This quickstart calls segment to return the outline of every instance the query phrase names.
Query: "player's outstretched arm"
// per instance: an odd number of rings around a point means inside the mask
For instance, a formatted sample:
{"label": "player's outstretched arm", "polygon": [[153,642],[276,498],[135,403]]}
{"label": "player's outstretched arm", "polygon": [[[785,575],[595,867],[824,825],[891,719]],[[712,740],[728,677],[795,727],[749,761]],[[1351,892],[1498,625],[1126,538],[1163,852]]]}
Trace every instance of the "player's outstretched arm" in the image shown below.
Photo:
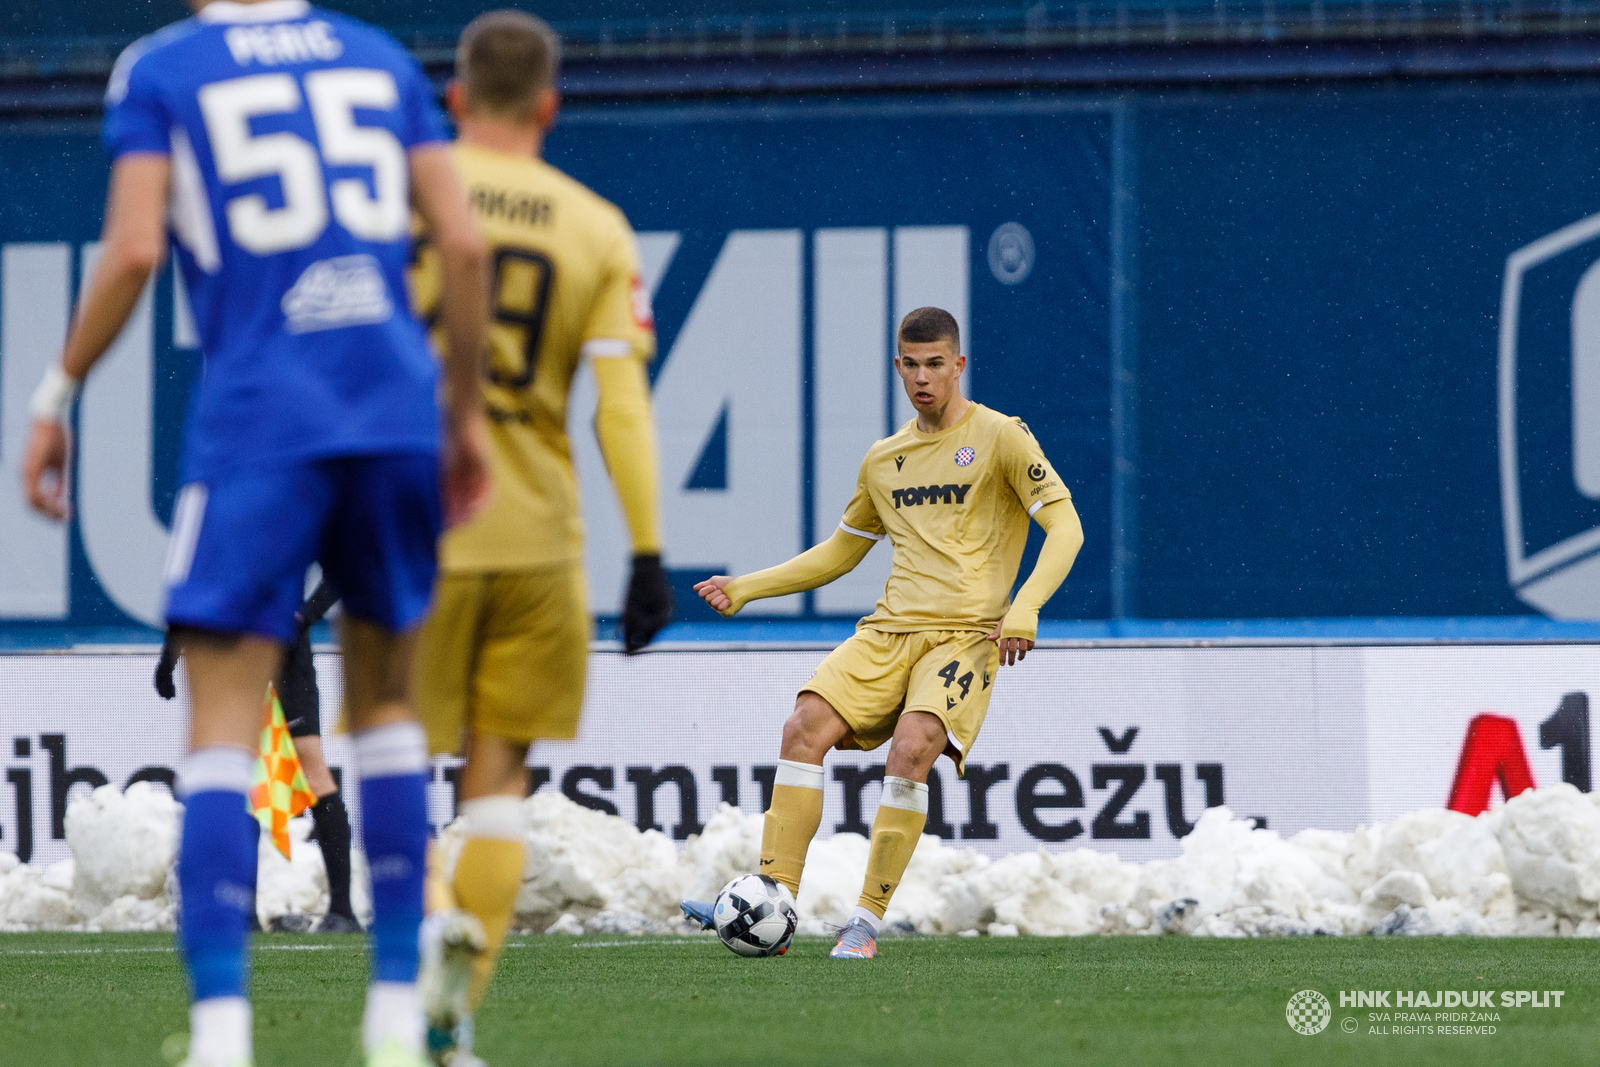
{"label": "player's outstretched arm", "polygon": [[712,607],[725,617],[731,617],[751,600],[781,596],[816,588],[835,580],[856,567],[875,544],[875,540],[836,530],[830,538],[783,564],[736,578],[719,575],[697,584],[694,590]]}
{"label": "player's outstretched arm", "polygon": [[171,170],[169,156],[150,153],[130,153],[119,158],[112,167],[100,255],[68,335],[60,363],[51,366],[29,403],[33,424],[23,464],[22,479],[31,507],[59,521],[67,516],[65,469],[68,451],[66,416],[85,376],[119,335],[153,272],[161,265],[166,245],[166,209]]}
{"label": "player's outstretched arm", "polygon": [[622,621],[623,650],[630,654],[641,651],[672,618],[673,602],[670,584],[661,560],[658,501],[658,465],[649,385],[645,367],[626,341],[619,341],[628,354],[619,356],[596,356],[591,359],[599,392],[594,424],[596,437],[630,529],[633,551],[632,567]]}
{"label": "player's outstretched arm", "polygon": [[431,142],[408,152],[413,201],[439,254],[441,282],[440,314],[446,334],[444,361],[444,406],[446,422],[443,462],[445,516],[448,526],[467,521],[486,505],[491,487],[488,460],[489,442],[482,397],[483,353],[488,316],[487,254],[447,146]]}
{"label": "player's outstretched arm", "polygon": [[1034,518],[1046,531],[1047,535],[1032,573],[1019,591],[1010,609],[988,638],[999,643],[1001,665],[1010,665],[1021,661],[1036,642],[1039,610],[1064,581],[1083,543],[1083,533],[1080,520],[1070,499],[1060,499],[1045,505],[1036,512]]}

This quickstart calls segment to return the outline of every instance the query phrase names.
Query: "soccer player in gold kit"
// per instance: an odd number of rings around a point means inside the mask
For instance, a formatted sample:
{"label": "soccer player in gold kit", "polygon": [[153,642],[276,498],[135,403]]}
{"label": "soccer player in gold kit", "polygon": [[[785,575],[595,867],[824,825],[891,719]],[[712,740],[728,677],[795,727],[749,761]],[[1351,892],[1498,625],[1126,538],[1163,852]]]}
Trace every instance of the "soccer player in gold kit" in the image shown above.
{"label": "soccer player in gold kit", "polygon": [[[935,307],[910,312],[899,325],[896,366],[918,418],[870,448],[842,522],[830,538],[785,564],[737,578],[717,575],[695,586],[702,599],[726,617],[753,600],[817,588],[854,569],[878,540],[889,538],[894,551],[891,575],[873,614],[861,620],[854,635],[828,655],[802,691],[784,728],[771,805],[765,817],[760,870],[798,893],[805,856],[822,818],[823,758],[830,748],[872,749],[890,743],[882,795],[874,823],[863,891],[831,954],[834,958],[873,958],[879,924],[914,852],[926,820],[929,772],[940,754],[948,754],[961,774],[983,722],[999,666],[1020,662],[1035,643],[1039,610],[1064,580],[1083,542],[1082,528],[1068,491],[1023,423],[961,396],[959,379],[966,363],[954,317]],[[1031,517],[1048,533],[1034,570],[1012,604],[1006,603],[1019,568]],[[706,905],[686,903],[685,911],[705,922]]]}
{"label": "soccer player in gold kit", "polygon": [[[503,10],[479,16],[462,33],[447,102],[459,128],[453,153],[493,261],[493,314],[485,398],[491,426],[496,494],[481,516],[443,538],[434,611],[420,633],[415,696],[434,753],[463,752],[459,816],[467,836],[449,887],[434,879],[421,990],[429,1011],[429,1050],[436,1063],[471,1064],[471,1016],[493,972],[522,880],[527,751],[534,740],[574,738],[582,701],[590,626],[584,586],[580,505],[566,430],[570,387],[583,359],[592,365],[600,396],[594,429],[631,530],[634,558],[622,631],[626,651],[639,651],[671,617],[671,593],[659,556],[656,458],[647,369],[655,344],[648,294],[641,280],[634,233],[620,210],[539,158],[544,136],[556,119],[558,40],[545,22],[519,11]],[[425,243],[412,276],[419,309],[433,307],[440,275]]]}

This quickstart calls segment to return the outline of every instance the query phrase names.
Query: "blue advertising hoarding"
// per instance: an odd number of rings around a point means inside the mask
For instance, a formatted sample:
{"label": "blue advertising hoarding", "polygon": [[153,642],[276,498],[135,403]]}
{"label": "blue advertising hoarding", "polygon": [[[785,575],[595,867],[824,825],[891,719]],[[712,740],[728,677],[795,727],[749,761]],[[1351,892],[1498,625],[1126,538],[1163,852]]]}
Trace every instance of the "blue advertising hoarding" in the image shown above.
{"label": "blue advertising hoarding", "polygon": [[[653,371],[661,441],[666,549],[690,621],[687,582],[714,570],[741,571],[779,561],[830,533],[867,444],[908,416],[889,367],[893,322],[922,302],[951,307],[966,333],[972,396],[1027,421],[1072,488],[1088,535],[1081,560],[1045,615],[1052,620],[1407,619],[1600,615],[1600,583],[1587,568],[1600,544],[1600,435],[1584,416],[1600,407],[1600,241],[1600,147],[1570,133],[1600,115],[1600,85],[1548,84],[800,100],[784,103],[591,106],[569,111],[548,144],[550,159],[622,206],[637,227],[662,343]],[[7,637],[137,625],[159,617],[159,556],[174,494],[181,413],[199,358],[167,276],[82,401],[75,524],[55,532],[0,499],[0,629]],[[98,227],[105,172],[93,125],[0,125],[0,459],[14,467],[28,393],[59,335]],[[583,411],[593,387],[580,379],[574,421],[596,611],[612,615],[619,600],[627,547]],[[870,609],[888,562],[880,547],[857,574],[823,591],[755,606],[774,622],[846,622]]]}
{"label": "blue advertising hoarding", "polygon": [[[1090,535],[1079,570],[1052,609],[1057,616],[1103,618],[1110,614],[1110,473],[1109,316],[1112,114],[1106,105],[1065,101],[1028,109],[944,101],[574,114],[550,142],[550,158],[624,207],[636,227],[661,339],[653,373],[662,461],[664,536],[686,617],[699,607],[688,586],[711,571],[742,572],[783,561],[834,530],[867,447],[913,414],[891,369],[893,330],[903,312],[930,303],[948,308],[962,325],[972,395],[1029,423],[1075,492]],[[0,505],[0,532],[17,560],[0,574],[0,613],[22,628],[156,624],[161,612],[160,562],[172,505],[182,410],[199,361],[185,303],[168,274],[154,285],[116,349],[88,383],[81,406],[75,520],[63,530],[29,516],[17,499]],[[91,260],[105,170],[88,128],[6,130],[0,322],[4,390],[0,446],[9,463],[22,443],[27,389],[60,345],[74,284]],[[593,386],[583,378],[573,410],[577,465],[586,488],[591,591],[597,613],[614,615],[622,596],[628,550],[586,417]],[[751,617],[851,620],[871,611],[890,562],[886,545],[851,577],[816,593],[752,605]]]}

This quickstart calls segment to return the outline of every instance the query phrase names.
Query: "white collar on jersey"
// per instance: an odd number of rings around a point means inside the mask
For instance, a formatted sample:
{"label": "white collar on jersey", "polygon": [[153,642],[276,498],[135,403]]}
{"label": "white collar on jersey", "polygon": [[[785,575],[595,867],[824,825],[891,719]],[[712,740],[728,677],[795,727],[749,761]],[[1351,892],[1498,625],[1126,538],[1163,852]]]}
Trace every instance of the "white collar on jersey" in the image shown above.
{"label": "white collar on jersey", "polygon": [[240,3],[233,0],[213,0],[198,12],[197,17],[201,22],[227,24],[264,23],[294,20],[302,17],[311,9],[308,0],[262,0],[252,3]]}

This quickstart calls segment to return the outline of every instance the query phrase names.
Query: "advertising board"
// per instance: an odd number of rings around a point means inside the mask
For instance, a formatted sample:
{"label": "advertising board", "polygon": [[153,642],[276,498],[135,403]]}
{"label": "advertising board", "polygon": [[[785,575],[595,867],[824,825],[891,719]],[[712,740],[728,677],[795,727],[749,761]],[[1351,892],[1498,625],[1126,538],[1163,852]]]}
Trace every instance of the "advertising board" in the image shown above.
{"label": "advertising board", "polygon": [[[1286,836],[1307,828],[1342,830],[1448,804],[1473,815],[1521,788],[1566,780],[1589,792],[1592,737],[1587,695],[1600,687],[1600,669],[1589,646],[1532,645],[1370,648],[1040,648],[1021,665],[1001,669],[987,720],[962,779],[941,759],[932,782],[927,832],[992,855],[1087,847],[1139,860],[1175,855],[1202,809],[1220,804]],[[537,745],[530,757],[530,784],[682,840],[698,832],[721,802],[759,813],[770,795],[782,723],[824,651],[698,651],[591,655],[587,701],[578,739]],[[40,863],[65,858],[65,806],[79,790],[144,779],[170,782],[184,750],[188,694],[166,703],[150,687],[154,653],[0,655],[1,736],[0,847]],[[827,762],[823,833],[868,832],[878,799],[885,751],[832,753]],[[327,757],[342,779],[350,773],[350,742],[336,731],[341,660],[319,654]],[[435,825],[454,816],[454,759],[434,763],[430,808]],[[359,819],[358,791],[347,791]]]}

